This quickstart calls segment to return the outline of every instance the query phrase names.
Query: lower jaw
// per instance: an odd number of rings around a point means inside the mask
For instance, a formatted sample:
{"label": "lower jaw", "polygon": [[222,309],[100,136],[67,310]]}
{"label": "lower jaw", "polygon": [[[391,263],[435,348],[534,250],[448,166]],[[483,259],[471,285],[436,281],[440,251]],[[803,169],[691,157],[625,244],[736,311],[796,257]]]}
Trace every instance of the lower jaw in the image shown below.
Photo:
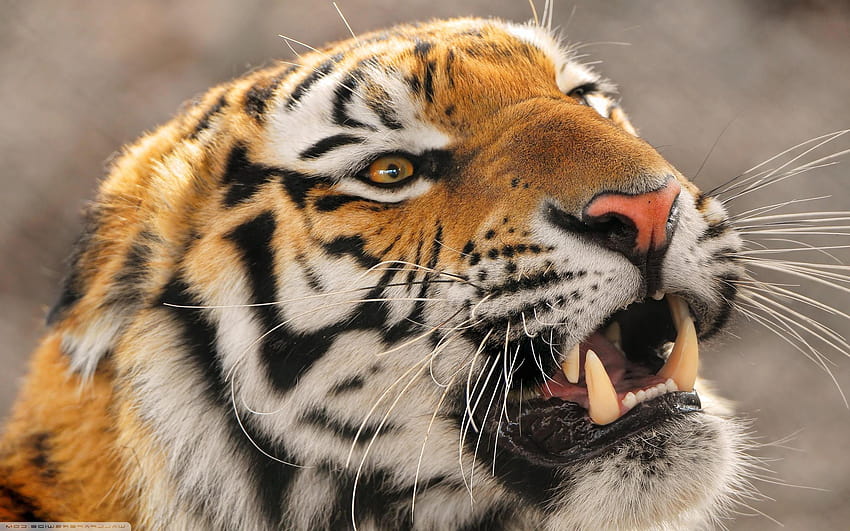
{"label": "lower jaw", "polygon": [[666,422],[680,419],[684,416],[702,412],[697,392],[672,392],[638,404],[616,422],[606,425],[596,425],[587,417],[586,410],[577,404],[556,398],[526,400],[508,407],[507,417],[489,419],[486,423],[490,430],[498,434],[498,443],[504,450],[536,466],[560,467],[599,456],[646,430]]}

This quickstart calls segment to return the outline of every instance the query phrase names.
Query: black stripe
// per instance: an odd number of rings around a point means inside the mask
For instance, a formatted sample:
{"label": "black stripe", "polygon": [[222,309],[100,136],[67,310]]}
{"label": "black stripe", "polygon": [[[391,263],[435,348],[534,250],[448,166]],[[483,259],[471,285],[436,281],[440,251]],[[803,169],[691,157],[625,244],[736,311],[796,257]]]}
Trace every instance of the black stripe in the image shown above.
{"label": "black stripe", "polygon": [[423,41],[419,39],[415,40],[414,52],[416,56],[421,59],[425,59],[432,48],[433,44],[427,41]]}
{"label": "black stripe", "polygon": [[264,212],[255,218],[235,228],[228,234],[227,238],[235,243],[243,258],[254,295],[254,301],[258,303],[271,302],[278,299],[276,284],[274,277],[274,261],[272,247],[272,241],[276,227],[276,221],[272,212]]}
{"label": "black stripe", "polygon": [[[347,330],[381,328],[386,322],[388,309],[381,302],[361,303],[352,313],[351,319],[308,333],[297,332],[287,325],[281,325],[275,306],[259,306],[255,308],[267,333],[261,344],[261,356],[273,384],[284,393],[295,386],[302,375],[329,350],[340,333]],[[272,239],[277,226],[272,213],[267,212],[233,230],[228,236],[240,251],[253,292],[253,303],[271,302],[278,299],[277,283],[274,274],[274,252],[272,248]],[[336,246],[329,244],[336,254],[352,254],[360,260],[375,265],[378,261],[362,251],[362,238],[343,239]],[[379,298],[393,272],[388,270],[377,285],[365,298]]]}
{"label": "black stripe", "polygon": [[296,255],[295,259],[297,263],[302,269],[308,285],[312,291],[320,292],[324,290],[321,279],[310,265],[305,255],[300,253]]}
{"label": "black stripe", "polygon": [[436,66],[434,61],[429,61],[426,65],[423,87],[426,100],[430,103],[432,103],[434,99],[434,88],[433,81],[434,71]]}
{"label": "black stripe", "polygon": [[734,306],[734,302],[738,292],[737,282],[741,279],[735,275],[725,275],[720,278],[718,290],[721,307],[709,328],[699,336],[701,340],[710,338],[723,328],[730,318]]}
{"label": "black stripe", "polygon": [[213,105],[208,108],[200,118],[189,136],[190,139],[195,139],[204,131],[210,127],[212,118],[221,112],[227,105],[226,93],[220,96]]}
{"label": "black stripe", "polygon": [[432,252],[427,267],[431,269],[435,269],[439,259],[439,255],[442,248],[441,239],[442,241],[443,228],[441,223],[437,222],[436,227],[436,234],[432,246]]}
{"label": "black stripe", "polygon": [[380,262],[379,258],[368,253],[364,250],[365,242],[361,236],[349,236],[347,237],[339,237],[328,243],[323,244],[324,249],[330,254],[335,256],[346,255],[354,257],[360,265],[367,269],[375,266]]}
{"label": "black stripe", "polygon": [[[447,53],[444,68],[445,72],[445,76],[451,88],[454,88],[454,79],[452,73],[452,71],[455,59],[455,54],[453,49],[449,49]],[[446,112],[447,116],[451,114],[447,108]]]}
{"label": "black stripe", "polygon": [[384,100],[377,100],[368,102],[370,109],[376,114],[383,125],[389,129],[398,130],[403,129],[403,125],[399,120],[397,115],[389,102]]}
{"label": "black stripe", "polygon": [[418,76],[413,74],[405,78],[411,92],[417,94],[420,92],[422,85],[420,80]]}
{"label": "black stripe", "polygon": [[[414,528],[409,505],[412,497],[412,487],[395,487],[394,476],[390,471],[380,470],[364,471],[357,480],[354,513],[354,520],[360,524],[371,521],[375,528],[380,529],[408,530]],[[328,475],[331,484],[337,485],[337,493],[335,503],[328,508],[333,516],[327,529],[340,530],[352,528],[351,502],[355,484],[356,473],[338,468],[331,464],[326,463],[319,466],[319,471]],[[420,494],[428,486],[423,480],[417,490]]]}
{"label": "black stripe", "polygon": [[[564,497],[569,493],[569,483],[562,480],[563,475],[561,471],[553,467],[537,464],[496,444],[495,434],[487,426],[493,424],[485,422],[484,432],[480,434],[475,430],[467,430],[463,444],[468,453],[476,456],[476,462],[493,470],[496,478],[509,489],[519,494],[530,503],[537,506],[544,506],[550,502],[555,492]],[[454,418],[458,428],[462,427],[466,418],[466,405],[464,397],[460,396],[453,401],[454,412],[450,415]],[[504,390],[498,390],[500,382],[495,378],[493,382],[485,383],[480,392],[485,396],[495,396],[494,403],[501,403]],[[488,400],[481,400],[473,414],[478,419],[482,419],[490,405]]]}
{"label": "black stripe", "polygon": [[365,384],[365,379],[361,376],[353,376],[339,382],[331,388],[329,394],[334,395],[338,395],[362,389]]}
{"label": "black stripe", "polygon": [[379,426],[368,423],[359,424],[352,424],[346,421],[332,418],[324,408],[317,408],[309,411],[302,415],[301,420],[316,427],[329,430],[350,444],[354,442],[357,437],[357,445],[369,444],[374,436],[383,435],[396,433],[399,428],[386,420],[378,432]]}
{"label": "black stripe", "polygon": [[279,74],[270,79],[265,79],[252,86],[246,93],[244,103],[244,108],[246,113],[257,121],[261,123],[267,110],[268,100],[273,97],[275,92],[279,86],[299,65],[289,65]]}
{"label": "black stripe", "polygon": [[56,465],[50,456],[53,452],[53,446],[50,441],[51,437],[49,433],[41,432],[28,437],[28,443],[32,446],[33,454],[29,460],[31,465],[38,470],[39,477],[45,480],[54,480],[58,472]]}
{"label": "black stripe", "polygon": [[482,515],[476,518],[456,530],[459,531],[490,531],[502,529],[506,529],[514,516],[511,512],[503,508],[496,508],[489,510]]}
{"label": "black stripe", "polygon": [[342,133],[327,137],[322,139],[307,149],[301,152],[299,156],[302,159],[315,159],[320,157],[328,152],[343,146],[363,142],[363,137]]}
{"label": "black stripe", "polygon": [[343,127],[364,128],[370,127],[350,117],[347,113],[345,108],[348,102],[350,102],[357,88],[360,81],[360,70],[354,70],[347,75],[336,89],[334,96],[333,112],[332,116],[335,124]]}
{"label": "black stripe", "polygon": [[[262,306],[256,308],[265,329],[270,331],[263,340],[261,346],[261,356],[273,384],[283,392],[292,388],[313,363],[324,355],[333,343],[333,336],[319,332],[304,335],[295,333],[287,326],[281,326],[274,306]],[[273,214],[265,213],[236,228],[228,237],[241,252],[252,288],[254,303],[277,301],[277,284],[274,274],[274,262],[271,244],[276,225]]]}
{"label": "black stripe", "polygon": [[248,160],[246,147],[242,144],[237,144],[231,151],[222,180],[222,184],[228,187],[224,202],[227,207],[233,207],[250,198],[257,192],[261,185],[268,181],[273,177],[275,170],[267,166],[254,163]]}
{"label": "black stripe", "polygon": [[[277,528],[283,517],[283,502],[286,493],[295,476],[296,469],[270,459],[256,450],[243,432],[231,409],[229,390],[216,347],[216,330],[202,310],[166,307],[174,323],[182,328],[182,336],[190,361],[201,374],[196,384],[202,386],[210,401],[223,411],[228,422],[226,426],[231,445],[249,465],[249,474],[256,482],[256,492],[247,495],[257,497],[270,528]],[[189,287],[182,279],[174,278],[164,289],[159,306],[166,302],[184,306],[199,306],[203,302],[191,294]],[[273,455],[284,461],[295,462],[294,458],[278,440],[273,441],[263,433],[255,429],[250,418],[244,418],[243,425],[253,441]],[[192,499],[201,505],[201,511],[221,512],[221,507],[203,505],[216,504],[215,500]]]}
{"label": "black stripe", "polygon": [[298,84],[292,92],[287,102],[287,108],[292,109],[299,103],[301,99],[309,90],[313,85],[323,77],[331,72],[336,64],[344,57],[343,54],[337,54],[322,63],[317,67]]}
{"label": "black stripe", "polygon": [[67,272],[62,280],[60,295],[48,313],[46,320],[49,326],[54,324],[63,318],[66,314],[83,296],[87,288],[82,275],[83,260],[97,240],[93,237],[100,227],[104,216],[101,207],[91,206],[84,214],[84,228],[74,244],[71,254],[67,260],[68,266]]}
{"label": "black stripe", "polygon": [[710,197],[704,193],[699,193],[695,200],[695,208],[699,211],[703,211],[707,202]]}
{"label": "black stripe", "polygon": [[317,199],[314,203],[316,210],[320,212],[332,212],[349,203],[365,200],[362,198],[357,196],[347,195],[326,195]]}
{"label": "black stripe", "polygon": [[708,226],[704,232],[699,236],[697,241],[701,243],[711,239],[717,238],[723,235],[728,231],[730,227],[726,221],[722,221]]}
{"label": "black stripe", "polygon": [[[41,508],[37,505],[35,500],[20,493],[18,489],[14,489],[10,486],[0,485],[0,509],[15,510],[10,514],[4,512],[4,516],[17,521],[40,522],[53,521],[48,515],[43,513]],[[11,504],[9,507],[3,502],[7,500]]]}
{"label": "black stripe", "polygon": [[281,183],[284,189],[297,207],[303,209],[306,205],[306,199],[309,192],[313,189],[319,186],[326,186],[330,185],[330,179],[320,177],[310,176],[293,171],[287,170],[279,170]]}
{"label": "black stripe", "polygon": [[106,299],[107,303],[120,304],[125,307],[141,302],[144,293],[143,285],[148,275],[148,264],[152,256],[151,240],[154,236],[146,231],[142,231],[134,240],[127,253],[121,268],[115,275],[113,284],[110,289]]}

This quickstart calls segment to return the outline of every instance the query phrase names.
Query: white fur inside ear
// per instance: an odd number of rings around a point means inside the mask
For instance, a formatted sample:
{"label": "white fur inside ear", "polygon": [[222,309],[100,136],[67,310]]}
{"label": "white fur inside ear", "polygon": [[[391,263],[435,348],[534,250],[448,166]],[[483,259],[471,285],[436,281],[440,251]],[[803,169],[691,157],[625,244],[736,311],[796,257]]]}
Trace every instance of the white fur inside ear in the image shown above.
{"label": "white fur inside ear", "polygon": [[82,330],[74,329],[63,331],[61,345],[62,349],[71,359],[71,369],[81,374],[84,379],[90,378],[95,371],[99,362],[113,347],[120,331],[124,324],[124,320],[105,309],[102,313],[91,319],[87,320]]}

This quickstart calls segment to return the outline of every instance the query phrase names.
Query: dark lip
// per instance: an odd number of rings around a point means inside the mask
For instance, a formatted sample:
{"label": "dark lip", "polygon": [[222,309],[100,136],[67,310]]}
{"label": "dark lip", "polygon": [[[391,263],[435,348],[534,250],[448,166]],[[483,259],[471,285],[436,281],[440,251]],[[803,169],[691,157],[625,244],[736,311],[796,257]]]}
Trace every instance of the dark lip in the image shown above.
{"label": "dark lip", "polygon": [[537,466],[560,467],[601,455],[624,440],[660,424],[702,411],[700,399],[696,392],[680,392],[669,393],[637,405],[614,423],[603,426],[593,424],[587,416],[586,410],[577,404],[556,398],[545,400],[535,398],[508,406],[508,422],[503,416],[499,422],[500,411],[487,420],[488,431],[498,434],[498,444],[500,448]]}

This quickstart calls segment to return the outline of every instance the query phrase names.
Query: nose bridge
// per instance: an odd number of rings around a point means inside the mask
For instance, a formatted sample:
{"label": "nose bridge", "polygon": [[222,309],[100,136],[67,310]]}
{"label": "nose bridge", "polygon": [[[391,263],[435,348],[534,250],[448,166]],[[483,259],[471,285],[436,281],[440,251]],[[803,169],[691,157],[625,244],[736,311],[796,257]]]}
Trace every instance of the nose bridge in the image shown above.
{"label": "nose bridge", "polygon": [[[492,147],[504,153],[513,153],[519,166],[516,170],[564,208],[578,215],[586,204],[601,191],[637,195],[661,188],[675,171],[670,164],[646,142],[623,130],[591,108],[558,100],[540,98],[514,107],[502,123],[493,124],[503,131],[500,138]],[[534,154],[524,158],[525,153]]]}

